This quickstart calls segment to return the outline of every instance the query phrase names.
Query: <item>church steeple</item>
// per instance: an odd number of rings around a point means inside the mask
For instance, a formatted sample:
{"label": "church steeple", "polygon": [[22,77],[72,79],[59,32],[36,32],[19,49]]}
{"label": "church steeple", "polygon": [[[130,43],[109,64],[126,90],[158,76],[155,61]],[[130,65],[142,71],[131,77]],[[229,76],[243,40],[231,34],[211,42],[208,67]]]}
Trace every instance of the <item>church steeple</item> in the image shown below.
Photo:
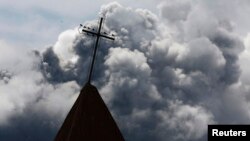
{"label": "church steeple", "polygon": [[97,89],[92,84],[87,83],[82,90],[80,94],[69,113],[66,118],[61,128],[56,136],[55,141],[125,141],[117,125],[100,95]]}

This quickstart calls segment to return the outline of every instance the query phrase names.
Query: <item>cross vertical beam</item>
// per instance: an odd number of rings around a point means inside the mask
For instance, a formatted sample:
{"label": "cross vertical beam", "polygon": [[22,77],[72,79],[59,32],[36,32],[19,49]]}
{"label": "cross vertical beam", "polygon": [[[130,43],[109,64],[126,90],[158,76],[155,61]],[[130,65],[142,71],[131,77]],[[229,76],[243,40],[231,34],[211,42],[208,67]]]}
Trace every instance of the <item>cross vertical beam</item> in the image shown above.
{"label": "cross vertical beam", "polygon": [[[106,35],[101,34],[102,25],[103,21],[103,18],[101,17],[97,33],[95,32],[94,32],[87,30],[83,29],[86,28],[85,26],[78,32],[82,33],[83,33],[83,32],[91,34],[96,36],[97,37],[96,40],[94,49],[93,56],[91,61],[91,65],[89,71],[88,79],[87,83],[89,83],[90,85],[91,82],[93,71],[94,66],[95,62],[96,55],[99,42],[100,37],[106,38],[112,40],[114,40],[114,37],[111,37]],[[79,26],[82,27],[82,25]],[[103,33],[105,34],[105,32]]]}
{"label": "cross vertical beam", "polygon": [[97,38],[95,44],[94,51],[91,63],[91,65],[88,77],[88,83],[92,82],[91,81],[93,70],[93,68],[95,61],[96,54],[99,41],[100,36],[100,32],[102,27],[103,18],[101,18],[98,29]]}

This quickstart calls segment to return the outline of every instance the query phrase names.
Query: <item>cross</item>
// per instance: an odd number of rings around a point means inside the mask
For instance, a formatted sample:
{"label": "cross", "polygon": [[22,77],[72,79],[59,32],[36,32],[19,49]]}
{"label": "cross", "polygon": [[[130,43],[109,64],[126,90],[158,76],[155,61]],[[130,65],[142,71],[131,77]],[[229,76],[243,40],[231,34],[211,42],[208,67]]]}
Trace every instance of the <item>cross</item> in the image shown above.
{"label": "cross", "polygon": [[[90,84],[91,82],[92,74],[95,61],[96,55],[97,50],[100,37],[106,38],[111,40],[115,40],[115,38],[113,37],[107,36],[109,35],[103,35],[108,33],[104,32],[104,34],[101,34],[101,31],[103,19],[101,16],[100,22],[98,27],[98,31],[96,32],[95,33],[93,28],[92,31],[90,30],[91,28],[85,26],[84,27],[81,23],[79,29],[80,29],[79,31],[81,34],[85,32],[85,33],[90,34],[97,37],[95,44],[93,55],[90,68],[89,72],[88,79],[87,83]],[[112,36],[114,36],[113,33]]]}

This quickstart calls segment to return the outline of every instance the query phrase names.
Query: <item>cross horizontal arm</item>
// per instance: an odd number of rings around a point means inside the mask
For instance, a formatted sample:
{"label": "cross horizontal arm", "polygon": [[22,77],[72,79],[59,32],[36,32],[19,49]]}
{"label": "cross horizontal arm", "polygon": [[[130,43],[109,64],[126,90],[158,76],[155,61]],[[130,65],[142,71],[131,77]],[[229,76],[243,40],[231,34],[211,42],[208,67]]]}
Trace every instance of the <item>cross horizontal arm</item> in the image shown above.
{"label": "cross horizontal arm", "polygon": [[101,37],[107,38],[111,40],[115,40],[115,38],[104,35],[100,34]]}
{"label": "cross horizontal arm", "polygon": [[99,35],[97,33],[83,29],[82,30],[82,31],[88,33],[96,35]]}
{"label": "cross horizontal arm", "polygon": [[115,40],[115,38],[108,36],[100,34],[90,31],[83,29],[82,30],[82,31],[87,33],[97,35],[98,37],[98,35],[105,38],[112,40]]}

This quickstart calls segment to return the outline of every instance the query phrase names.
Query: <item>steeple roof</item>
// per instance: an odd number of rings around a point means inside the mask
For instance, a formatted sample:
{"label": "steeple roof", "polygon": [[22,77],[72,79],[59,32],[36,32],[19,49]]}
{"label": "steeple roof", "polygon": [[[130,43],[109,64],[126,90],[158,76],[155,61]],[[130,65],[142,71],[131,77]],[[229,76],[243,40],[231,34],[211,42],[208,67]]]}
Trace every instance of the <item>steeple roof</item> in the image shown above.
{"label": "steeple roof", "polygon": [[56,136],[55,141],[125,141],[117,125],[104,102],[95,86],[91,85],[92,84],[87,83],[81,91],[79,96],[67,116],[64,122]]}

